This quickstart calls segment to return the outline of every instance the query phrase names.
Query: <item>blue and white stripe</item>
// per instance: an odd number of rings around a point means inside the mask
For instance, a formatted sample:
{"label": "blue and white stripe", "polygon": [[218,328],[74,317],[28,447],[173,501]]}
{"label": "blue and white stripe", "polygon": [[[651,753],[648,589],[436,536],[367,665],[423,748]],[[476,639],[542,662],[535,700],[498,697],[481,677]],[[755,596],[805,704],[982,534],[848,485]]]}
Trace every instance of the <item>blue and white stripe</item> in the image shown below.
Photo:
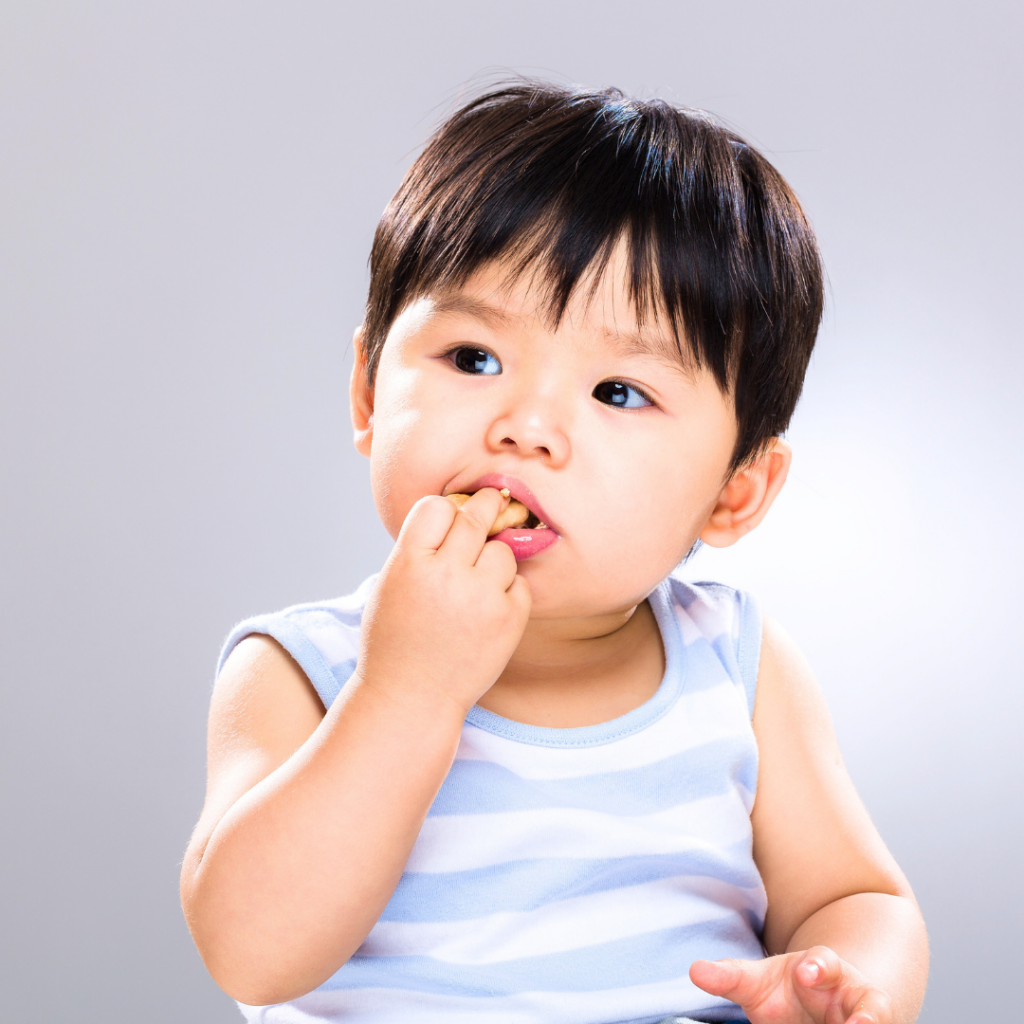
{"label": "blue and white stripe", "polygon": [[[598,1024],[653,1024],[675,1015],[724,1022],[742,1017],[737,1007],[699,991],[687,979],[694,958],[758,957],[767,897],[752,857],[750,815],[757,779],[757,750],[750,722],[760,646],[760,613],[747,595],[715,584],[690,584],[670,577],[649,598],[664,640],[667,670],[657,693],[641,707],[611,722],[571,730],[524,726],[474,706],[467,719],[454,764],[431,809],[394,895],[358,953],[319,989],[288,1004],[242,1008],[248,1020],[271,1024],[443,1022]],[[353,671],[358,651],[360,614],[373,584],[369,579],[351,598],[297,607],[242,623],[230,636],[221,658],[245,635],[262,632],[277,639],[301,665],[328,707]]]}

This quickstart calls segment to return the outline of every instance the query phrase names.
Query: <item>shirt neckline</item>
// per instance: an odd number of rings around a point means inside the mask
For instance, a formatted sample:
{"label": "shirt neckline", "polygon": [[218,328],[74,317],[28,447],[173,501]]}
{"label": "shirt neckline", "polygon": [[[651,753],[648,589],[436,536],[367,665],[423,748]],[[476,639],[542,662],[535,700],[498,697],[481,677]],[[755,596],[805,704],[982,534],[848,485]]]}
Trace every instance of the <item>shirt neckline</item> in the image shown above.
{"label": "shirt neckline", "polygon": [[673,611],[670,580],[665,580],[647,597],[660,632],[665,656],[665,670],[659,687],[648,701],[623,715],[596,725],[566,728],[554,728],[521,723],[474,705],[467,714],[466,723],[498,736],[520,743],[548,747],[578,748],[607,744],[626,737],[650,726],[673,707],[682,691],[685,671],[681,655],[682,639],[679,624]]}

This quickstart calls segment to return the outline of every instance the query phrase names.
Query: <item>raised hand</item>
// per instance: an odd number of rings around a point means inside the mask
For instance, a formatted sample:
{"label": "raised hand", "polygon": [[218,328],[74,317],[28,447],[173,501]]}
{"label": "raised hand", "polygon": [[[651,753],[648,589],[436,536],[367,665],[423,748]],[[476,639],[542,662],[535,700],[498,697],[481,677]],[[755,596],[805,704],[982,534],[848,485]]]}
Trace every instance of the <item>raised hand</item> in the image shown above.
{"label": "raised hand", "polygon": [[712,994],[728,998],[742,1007],[752,1024],[895,1024],[890,996],[868,984],[860,973],[828,947],[817,946],[805,951],[784,954],[757,961],[746,960],[696,961],[690,967],[690,979],[699,987]]}
{"label": "raised hand", "polygon": [[364,682],[375,687],[384,686],[398,698],[404,692],[431,699],[453,698],[464,714],[497,679],[521,639],[531,608],[529,584],[517,574],[515,557],[509,547],[499,541],[488,541],[488,530],[509,502],[495,488],[484,488],[472,495],[458,510],[453,502],[433,494],[418,501],[408,513],[394,548],[365,611],[358,674]]}

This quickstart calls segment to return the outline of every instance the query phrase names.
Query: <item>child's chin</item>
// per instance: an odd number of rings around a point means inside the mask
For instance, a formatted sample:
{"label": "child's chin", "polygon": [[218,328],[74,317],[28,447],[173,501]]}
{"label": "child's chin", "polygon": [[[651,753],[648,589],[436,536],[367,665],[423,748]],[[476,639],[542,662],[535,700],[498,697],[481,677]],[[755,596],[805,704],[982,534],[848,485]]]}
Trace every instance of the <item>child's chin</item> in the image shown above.
{"label": "child's chin", "polygon": [[558,535],[550,527],[541,529],[507,529],[500,532],[490,539],[500,541],[509,546],[512,550],[517,562],[525,561],[552,547],[558,540]]}

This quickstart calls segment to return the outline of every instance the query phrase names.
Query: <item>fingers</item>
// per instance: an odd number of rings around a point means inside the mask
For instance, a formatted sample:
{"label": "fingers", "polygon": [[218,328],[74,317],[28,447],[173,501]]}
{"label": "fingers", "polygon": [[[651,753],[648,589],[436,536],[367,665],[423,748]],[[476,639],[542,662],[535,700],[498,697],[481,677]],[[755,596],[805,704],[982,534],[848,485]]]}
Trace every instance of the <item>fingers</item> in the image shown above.
{"label": "fingers", "polygon": [[528,618],[532,607],[532,594],[529,582],[525,577],[517,575],[506,592],[512,601],[518,616],[524,624]]}
{"label": "fingers", "polygon": [[786,954],[759,961],[734,960],[696,961],[690,967],[690,978],[697,986],[714,995],[725,997],[741,1005],[754,1021],[753,1011],[768,1013],[766,1020],[789,1019],[777,1016],[786,1005],[802,1019],[849,1024],[893,1024],[892,1000],[887,994],[868,985],[857,969],[844,961],[831,949],[819,945],[801,953]]}
{"label": "fingers", "polygon": [[507,590],[511,585],[517,574],[517,564],[512,550],[505,544],[499,541],[490,541],[485,543],[476,561],[476,567],[494,575],[500,582],[503,589]]}
{"label": "fingers", "polygon": [[427,495],[416,502],[405,517],[399,536],[398,541],[405,546],[428,551],[436,551],[444,541],[458,512],[453,503],[437,495]]}
{"label": "fingers", "polygon": [[837,987],[844,983],[846,965],[833,950],[823,946],[817,946],[805,951],[794,969],[795,978],[800,985],[810,989],[822,990]]}
{"label": "fingers", "polygon": [[[849,1016],[847,1016],[845,1024],[891,1024],[893,1017],[893,1007],[891,998],[885,993],[875,988],[868,988],[855,1001]],[[847,1006],[844,1000],[843,1011],[848,1012]]]}
{"label": "fingers", "polygon": [[691,964],[689,975],[694,984],[713,995],[722,996],[743,1006],[755,1005],[761,1001],[766,990],[771,987],[779,969],[776,957],[758,961],[731,959],[716,961],[699,960]]}
{"label": "fingers", "polygon": [[471,496],[460,508],[451,525],[443,544],[444,552],[459,561],[475,565],[486,543],[490,527],[508,504],[509,499],[505,497],[495,488],[483,488]]}
{"label": "fingers", "polygon": [[444,545],[446,551],[471,564],[475,563],[486,540],[488,529],[509,501],[493,488],[485,488],[470,497],[459,510],[452,501],[437,495],[427,495],[415,503],[405,518],[399,538],[405,546],[435,553]]}
{"label": "fingers", "polygon": [[845,1024],[890,1024],[892,1017],[892,1001],[887,994],[866,984],[858,971],[827,947],[819,946],[806,951],[794,969],[794,977],[797,987],[806,990],[808,1002],[815,995],[822,996],[832,992],[834,1000],[841,1007]]}

